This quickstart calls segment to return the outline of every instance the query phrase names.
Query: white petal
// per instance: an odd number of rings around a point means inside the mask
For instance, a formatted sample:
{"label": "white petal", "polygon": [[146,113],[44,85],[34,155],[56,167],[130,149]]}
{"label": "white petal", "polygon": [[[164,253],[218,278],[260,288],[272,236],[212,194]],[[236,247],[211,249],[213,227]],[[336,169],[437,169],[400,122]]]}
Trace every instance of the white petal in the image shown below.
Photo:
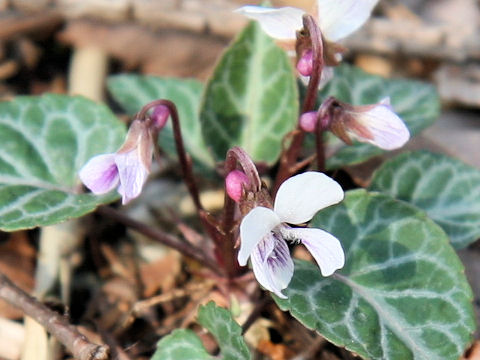
{"label": "white petal", "polygon": [[331,41],[336,41],[347,36],[362,26],[370,16],[373,9],[379,0],[317,0],[318,19],[320,27],[325,38]]}
{"label": "white petal", "polygon": [[244,6],[234,11],[245,16],[250,19],[258,21],[262,29],[270,36],[276,39],[283,40],[296,40],[296,31],[303,28],[303,22],[302,17],[305,12],[300,9],[292,7],[284,7],[276,9],[272,8],[256,6]]}
{"label": "white petal", "polygon": [[145,182],[146,182],[149,172],[140,160],[139,154],[136,148],[126,153],[115,154],[115,162],[118,168],[121,184],[118,189],[119,192],[122,196],[122,204],[126,204],[131,200],[139,196]]}
{"label": "white petal", "polygon": [[276,196],[274,210],[278,215],[281,221],[293,224],[300,224],[309,221],[319,210],[339,202],[343,199],[344,193],[340,185],[334,180],[321,172],[307,172],[291,177],[281,184]]}
{"label": "white petal", "polygon": [[114,161],[115,154],[101,154],[103,155],[98,155],[90,159],[82,168],[79,172],[79,176],[81,180],[85,185],[88,188],[95,194],[103,194],[108,192],[115,188],[118,185],[119,179],[117,167]]}
{"label": "white petal", "polygon": [[372,139],[366,138],[355,132],[351,132],[351,135],[358,140],[363,142],[367,142],[386,150],[393,150],[401,147],[410,139],[410,134],[408,129],[400,117],[394,113],[390,105],[387,104],[388,99],[384,99],[380,104],[378,104],[367,111],[360,113],[356,116],[358,121],[365,127],[366,127],[373,137]]}
{"label": "white petal", "polygon": [[241,243],[238,255],[238,261],[241,266],[245,266],[251,253],[260,241],[273,229],[280,224],[280,220],[276,214],[270,209],[263,207],[256,207],[249,212],[243,219],[240,226],[240,235]]}
{"label": "white petal", "polygon": [[252,253],[252,265],[255,276],[261,285],[268,290],[273,292],[282,299],[287,297],[280,291],[287,287],[293,275],[294,267],[287,244],[283,239],[276,237],[272,234],[271,236],[264,237],[260,243],[255,248]]}
{"label": "white petal", "polygon": [[345,260],[344,252],[339,240],[331,234],[323,230],[314,228],[292,228],[287,230],[283,230],[288,232],[285,236],[299,240],[304,244],[316,261],[320,269],[323,276],[330,276],[338,269],[342,268],[344,266]]}

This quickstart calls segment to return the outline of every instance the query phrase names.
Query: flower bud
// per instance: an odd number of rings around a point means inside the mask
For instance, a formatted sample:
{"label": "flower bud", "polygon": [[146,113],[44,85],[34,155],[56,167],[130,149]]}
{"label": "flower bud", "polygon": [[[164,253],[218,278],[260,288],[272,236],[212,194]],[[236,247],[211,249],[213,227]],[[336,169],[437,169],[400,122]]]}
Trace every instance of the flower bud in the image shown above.
{"label": "flower bud", "polygon": [[296,66],[297,69],[300,74],[304,76],[311,76],[313,69],[313,51],[311,50],[307,50],[302,56],[299,60]]}
{"label": "flower bud", "polygon": [[316,111],[311,111],[313,112],[308,112],[304,113],[300,116],[299,123],[301,129],[307,132],[314,132],[316,128],[318,120],[318,115]]}
{"label": "flower bud", "polygon": [[225,180],[226,191],[229,197],[236,202],[240,201],[243,191],[243,187],[249,183],[249,180],[245,173],[239,170],[232,170],[227,176]]}
{"label": "flower bud", "polygon": [[170,115],[170,112],[167,106],[163,105],[157,105],[153,110],[151,118],[152,118],[153,124],[158,130],[161,130],[165,125]]}

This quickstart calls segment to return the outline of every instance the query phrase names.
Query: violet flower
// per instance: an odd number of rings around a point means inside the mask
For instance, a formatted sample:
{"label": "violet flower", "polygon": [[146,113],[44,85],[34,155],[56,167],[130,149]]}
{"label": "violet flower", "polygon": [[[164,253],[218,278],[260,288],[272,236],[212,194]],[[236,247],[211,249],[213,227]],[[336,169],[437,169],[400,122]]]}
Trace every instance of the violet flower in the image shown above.
{"label": "violet flower", "polygon": [[121,148],[115,153],[104,154],[98,155],[90,159],[82,168],[79,173],[80,178],[84,185],[95,194],[104,194],[116,188],[118,192],[122,197],[122,204],[126,204],[131,200],[139,196],[150,171],[153,151],[153,142],[152,135],[148,126],[145,121],[141,121],[137,119],[132,124],[129,130],[125,141]]}
{"label": "violet flower", "polygon": [[[346,37],[362,26],[370,16],[372,11],[379,0],[316,0],[316,6],[315,17],[324,37],[329,41],[334,42]],[[249,5],[236,9],[235,11],[253,20],[258,21],[263,30],[270,36],[279,40],[296,40],[296,32],[303,28],[302,18],[306,11],[293,7],[273,8]]]}
{"label": "violet flower", "polygon": [[344,267],[344,252],[338,239],[324,230],[313,228],[294,228],[287,224],[300,224],[310,221],[319,210],[339,202],[344,198],[344,192],[338,183],[324,174],[317,172],[306,172],[288,179],[280,187],[277,193],[273,210],[265,207],[258,206],[252,209],[243,219],[240,226],[240,234],[241,244],[238,256],[239,265],[245,266],[250,256],[253,270],[257,281],[266,289],[274,293],[281,298],[287,298],[282,292],[288,285],[293,275],[294,266],[286,241],[302,243],[310,252],[319,266],[323,276],[329,276],[336,270]]}
{"label": "violet flower", "polygon": [[410,139],[410,133],[407,127],[401,118],[394,112],[390,103],[390,99],[388,96],[376,104],[356,106],[336,101],[335,109],[331,117],[329,126],[331,131],[347,143],[351,143],[352,139],[362,142],[369,143],[385,150],[394,150],[403,146]]}

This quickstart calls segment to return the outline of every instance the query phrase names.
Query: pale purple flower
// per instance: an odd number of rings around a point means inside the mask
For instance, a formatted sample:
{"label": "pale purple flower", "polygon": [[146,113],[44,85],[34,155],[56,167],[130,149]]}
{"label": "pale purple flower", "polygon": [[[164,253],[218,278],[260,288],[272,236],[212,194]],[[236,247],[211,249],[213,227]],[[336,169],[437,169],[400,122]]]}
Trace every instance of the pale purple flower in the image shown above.
{"label": "pale purple flower", "polygon": [[122,195],[122,203],[125,204],[134,198],[139,196],[150,171],[153,149],[153,143],[152,136],[145,122],[136,119],[132,124],[127,135],[126,141],[116,153],[102,154],[91,158],[82,168],[79,173],[80,178],[84,185],[97,195],[104,194],[116,188],[118,192]]}
{"label": "pale purple flower", "polygon": [[376,104],[360,106],[346,106],[344,112],[343,118],[340,120],[343,122],[345,131],[348,136],[361,142],[370,143],[384,150],[393,150],[401,147],[410,139],[410,134],[408,129],[402,120],[393,110],[390,104],[390,100],[388,97]]}
{"label": "pale purple flower", "polygon": [[328,176],[318,172],[306,172],[286,180],[280,187],[277,193],[273,210],[265,207],[258,206],[252,209],[243,219],[240,226],[240,234],[241,244],[238,256],[239,265],[245,266],[250,256],[253,270],[257,281],[266,289],[274,293],[281,298],[286,298],[282,292],[288,285],[293,275],[293,262],[287,245],[287,241],[303,243],[317,262],[323,276],[328,276],[338,269],[343,268],[345,260],[344,252],[338,239],[324,230],[313,228],[294,228],[287,224],[300,224],[310,221],[319,210],[339,202],[343,199],[344,193],[339,184]]}
{"label": "pale purple flower", "polygon": [[[344,38],[362,26],[369,17],[378,0],[316,0],[316,6],[315,17],[324,37],[329,41],[334,42]],[[297,31],[302,29],[303,25],[302,18],[306,11],[293,7],[272,8],[248,5],[235,10],[239,13],[253,20],[258,21],[263,30],[270,36],[279,40],[295,40]]]}

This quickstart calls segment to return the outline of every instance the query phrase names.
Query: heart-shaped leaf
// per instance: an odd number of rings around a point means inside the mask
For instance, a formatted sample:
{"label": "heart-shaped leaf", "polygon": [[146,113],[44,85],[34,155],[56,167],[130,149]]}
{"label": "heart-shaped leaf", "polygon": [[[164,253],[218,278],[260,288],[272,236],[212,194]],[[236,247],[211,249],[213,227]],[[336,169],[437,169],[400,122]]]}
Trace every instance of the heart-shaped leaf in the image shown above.
{"label": "heart-shaped leaf", "polygon": [[[129,115],[133,115],[149,102],[159,99],[167,99],[175,103],[179,114],[183,139],[187,150],[195,160],[200,162],[205,167],[213,167],[214,163],[201,134],[201,128],[198,113],[203,85],[198,81],[191,79],[161,78],[153,76],[126,74],[122,74],[109,77],[107,84],[109,90],[117,102],[122,105]],[[176,154],[171,123],[168,121],[165,127],[160,133],[159,138],[160,146],[170,154],[174,155]]]}
{"label": "heart-shaped leaf", "polygon": [[[318,105],[328,96],[333,96],[342,101],[356,105],[374,104],[385,98],[390,97],[394,111],[404,120],[412,136],[431,125],[439,115],[440,105],[439,98],[435,89],[432,85],[423,82],[401,79],[389,79],[367,73],[360,69],[346,64],[342,65],[335,68],[335,75],[323,90],[319,92]],[[353,146],[347,146],[332,136],[329,140],[329,145],[333,148],[341,147],[334,155],[327,160],[327,168],[332,169],[362,162],[373,156],[381,154],[382,150],[370,144],[357,143]]]}
{"label": "heart-shaped leaf", "polygon": [[156,351],[150,360],[212,360],[214,359],[205,349],[199,337],[192,330],[184,329],[176,329],[171,334],[164,337],[158,342]]}
{"label": "heart-shaped leaf", "polygon": [[457,160],[441,154],[436,154],[425,151],[416,151],[400,155],[384,163],[375,173],[369,189],[389,194],[395,198],[406,201],[426,211],[428,215],[440,225],[450,237],[453,246],[457,248],[465,247],[480,237],[480,171]]}
{"label": "heart-shaped leaf", "polygon": [[80,185],[77,172],[93,155],[115,151],[121,144],[125,136],[125,126],[104,106],[82,97],[72,97],[60,95],[45,95],[41,97],[19,97],[12,101],[0,103],[0,229],[8,231],[53,224],[72,218],[81,216],[95,209],[98,205],[115,199],[115,195],[97,196],[80,193]]}
{"label": "heart-shaped leaf", "polygon": [[[207,305],[199,307],[198,316],[198,322],[210,332],[217,342],[221,353],[221,359],[226,360],[247,360],[251,358],[250,352],[241,334],[241,327],[233,320],[229,311],[216,305],[212,300]],[[216,359],[209,355],[204,348],[201,341],[194,332],[187,330],[176,330],[171,334],[160,340],[157,346],[157,350],[151,360],[162,360],[197,359],[201,360],[206,359],[211,360]]]}
{"label": "heart-shaped leaf", "polygon": [[382,194],[357,190],[347,192],[345,200],[340,204],[321,211],[312,221],[312,227],[322,228],[339,238],[346,253],[346,263],[343,269],[330,277],[322,277],[317,266],[310,262],[296,261],[294,277],[285,292],[289,299],[284,300],[274,297],[281,308],[288,311],[304,325],[317,331],[329,340],[354,352],[365,358],[391,360],[457,360],[471,340],[476,325],[472,305],[472,292],[466,280],[463,267],[442,229],[415,207]]}
{"label": "heart-shaped leaf", "polygon": [[298,92],[293,71],[284,50],[280,49],[269,36],[264,33],[256,23],[250,23],[222,56],[207,86],[201,109],[202,130],[204,138],[219,161],[224,160],[227,150],[233,146],[240,146],[256,161],[262,161],[272,164],[279,158],[283,136],[294,128],[298,118]]}

